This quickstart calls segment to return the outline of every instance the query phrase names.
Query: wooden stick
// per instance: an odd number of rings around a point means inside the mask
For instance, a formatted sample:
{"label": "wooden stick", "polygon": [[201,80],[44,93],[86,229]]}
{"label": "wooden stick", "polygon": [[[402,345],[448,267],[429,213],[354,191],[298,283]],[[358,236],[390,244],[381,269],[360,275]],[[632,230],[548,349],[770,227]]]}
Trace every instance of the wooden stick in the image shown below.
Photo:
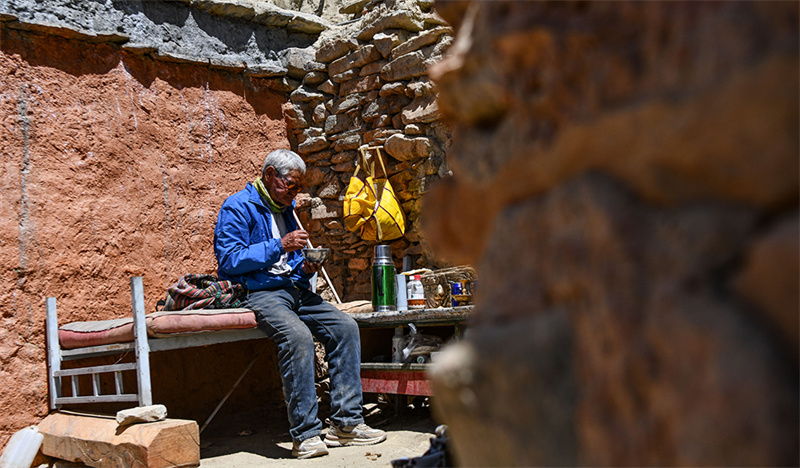
{"label": "wooden stick", "polygon": [[215,408],[200,429],[198,433],[202,433],[217,413],[240,383],[242,380],[252,367],[260,355],[261,354],[261,350],[256,353],[255,356],[231,388]]}
{"label": "wooden stick", "polygon": [[[336,300],[338,304],[341,304],[342,302],[339,296],[324,267],[322,267],[321,270],[327,283],[331,289]],[[297,223],[300,229],[304,229],[300,220],[296,212],[293,210],[292,212]],[[307,241],[308,248],[314,248],[309,238]]]}

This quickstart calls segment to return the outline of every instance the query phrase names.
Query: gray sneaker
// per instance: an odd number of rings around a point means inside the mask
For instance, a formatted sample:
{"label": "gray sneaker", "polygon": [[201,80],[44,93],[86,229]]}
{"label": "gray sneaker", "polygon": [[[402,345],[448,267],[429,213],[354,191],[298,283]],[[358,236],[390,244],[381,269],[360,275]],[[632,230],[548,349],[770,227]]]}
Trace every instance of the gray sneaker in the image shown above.
{"label": "gray sneaker", "polygon": [[304,459],[314,457],[327,455],[329,453],[325,444],[318,435],[300,442],[295,440],[293,443],[293,448],[292,452],[293,456],[299,459]]}
{"label": "gray sneaker", "polygon": [[367,425],[362,423],[356,426],[350,426],[338,427],[332,424],[325,438],[325,444],[330,447],[334,447],[352,445],[370,445],[379,443],[386,440],[387,436],[385,432],[381,430],[371,428]]}

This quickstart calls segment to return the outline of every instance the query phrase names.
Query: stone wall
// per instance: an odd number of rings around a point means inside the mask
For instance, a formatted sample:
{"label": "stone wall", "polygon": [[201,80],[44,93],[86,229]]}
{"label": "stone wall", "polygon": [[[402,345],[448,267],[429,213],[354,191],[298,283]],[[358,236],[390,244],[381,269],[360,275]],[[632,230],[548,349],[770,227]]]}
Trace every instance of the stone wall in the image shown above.
{"label": "stone wall", "polygon": [[245,73],[249,76],[268,77],[282,77],[286,73],[284,57],[288,48],[308,46],[316,40],[318,34],[332,26],[329,21],[312,14],[286,10],[269,1],[250,1],[212,0],[85,2],[78,3],[68,0],[4,0],[0,5],[0,18],[9,28],[32,30],[97,42],[118,44],[125,50],[147,55],[160,60],[201,64]]}
{"label": "stone wall", "polygon": [[774,2],[443,2],[436,9],[458,31],[448,56],[429,71],[439,91],[439,108],[456,135],[447,157],[455,175],[426,194],[424,220],[428,242],[451,261],[476,263],[480,279],[475,312],[467,339],[445,352],[434,370],[434,409],[451,431],[454,450],[463,466],[699,466],[796,466],[798,462],[798,185],[798,4]]}
{"label": "stone wall", "polygon": [[370,299],[370,266],[375,242],[364,241],[345,229],[342,220],[343,200],[350,178],[354,174],[360,146],[382,146],[389,179],[402,204],[407,223],[406,236],[390,243],[399,267],[401,258],[407,255],[413,260],[413,265],[434,268],[440,264],[427,247],[420,233],[420,198],[429,185],[446,174],[445,153],[450,143],[450,131],[439,120],[434,87],[427,75],[427,66],[439,59],[451,42],[451,29],[434,13],[427,2],[391,0],[372,4],[371,8],[355,12],[357,19],[348,29],[324,31],[314,48],[293,51],[288,63],[289,77],[302,83],[290,94],[286,112],[292,145],[309,165],[306,182],[310,189],[300,196],[298,206],[301,219],[316,245],[320,244],[333,249],[333,255],[326,265],[339,295],[348,299]]}

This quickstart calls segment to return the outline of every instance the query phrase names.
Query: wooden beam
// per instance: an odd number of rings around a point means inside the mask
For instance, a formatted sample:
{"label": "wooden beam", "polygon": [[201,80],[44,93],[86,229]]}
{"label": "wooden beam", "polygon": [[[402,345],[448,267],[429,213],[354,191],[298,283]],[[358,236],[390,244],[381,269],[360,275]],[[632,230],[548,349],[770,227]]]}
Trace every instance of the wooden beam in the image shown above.
{"label": "wooden beam", "polygon": [[199,435],[198,425],[195,421],[171,419],[155,422],[119,427],[115,419],[57,412],[46,417],[38,426],[39,430],[44,436],[41,450],[44,455],[73,462],[79,462],[91,467],[123,466],[157,468],[198,466],[200,462]]}
{"label": "wooden beam", "polygon": [[447,308],[419,309],[413,309],[401,311],[354,313],[349,314],[358,324],[360,328],[383,328],[397,326],[406,326],[410,323],[414,323],[416,326],[437,325],[452,325],[463,322],[467,322],[471,314],[474,307],[473,305],[462,306]]}

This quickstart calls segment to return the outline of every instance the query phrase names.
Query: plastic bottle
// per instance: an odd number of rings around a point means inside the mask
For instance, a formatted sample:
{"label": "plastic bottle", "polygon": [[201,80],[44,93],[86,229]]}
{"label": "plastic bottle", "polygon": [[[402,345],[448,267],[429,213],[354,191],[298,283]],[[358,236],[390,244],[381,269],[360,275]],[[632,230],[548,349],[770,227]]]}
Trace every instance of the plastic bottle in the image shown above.
{"label": "plastic bottle", "polygon": [[409,309],[424,309],[426,305],[424,290],[421,280],[421,275],[414,275],[407,285],[407,301]]}
{"label": "plastic bottle", "polygon": [[396,302],[397,310],[399,313],[408,309],[407,296],[407,286],[406,282],[407,278],[406,275],[400,274],[395,275],[396,281],[396,292],[397,298]]}
{"label": "plastic bottle", "polygon": [[0,457],[0,467],[5,468],[29,468],[38,452],[43,440],[43,436],[38,430],[37,426],[30,426],[13,434]]}

